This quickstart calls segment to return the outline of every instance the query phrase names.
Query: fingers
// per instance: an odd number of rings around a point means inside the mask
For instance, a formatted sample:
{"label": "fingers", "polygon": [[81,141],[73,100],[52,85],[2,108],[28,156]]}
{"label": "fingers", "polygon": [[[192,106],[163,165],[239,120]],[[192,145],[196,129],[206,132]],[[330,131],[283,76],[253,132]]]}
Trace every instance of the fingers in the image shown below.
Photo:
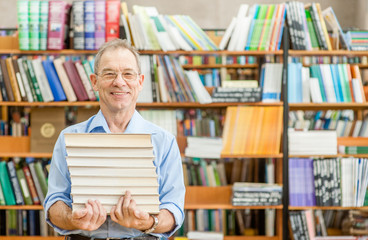
{"label": "fingers", "polygon": [[82,209],[76,210],[72,212],[72,217],[75,219],[79,219],[85,217],[87,215],[88,211],[85,207],[84,209]]}
{"label": "fingers", "polygon": [[131,195],[130,191],[126,191],[126,193],[124,197],[124,200],[122,206],[122,212],[124,217],[129,217],[130,215],[129,208],[131,201]]}
{"label": "fingers", "polygon": [[96,224],[98,220],[99,216],[99,208],[96,202],[90,199],[89,198],[88,203],[91,205],[92,209],[92,214],[90,222],[93,224]]}
{"label": "fingers", "polygon": [[138,210],[140,209],[135,209],[134,212],[134,216],[139,219],[141,220],[145,220],[149,219],[149,213],[148,213],[144,211]]}

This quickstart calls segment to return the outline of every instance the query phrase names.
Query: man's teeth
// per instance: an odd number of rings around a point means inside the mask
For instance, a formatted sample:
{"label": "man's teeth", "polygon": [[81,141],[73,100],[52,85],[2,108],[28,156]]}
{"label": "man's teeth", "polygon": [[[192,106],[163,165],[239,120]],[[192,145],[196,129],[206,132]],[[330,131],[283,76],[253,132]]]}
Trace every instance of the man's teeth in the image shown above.
{"label": "man's teeth", "polygon": [[113,95],[122,95],[127,93],[113,93]]}

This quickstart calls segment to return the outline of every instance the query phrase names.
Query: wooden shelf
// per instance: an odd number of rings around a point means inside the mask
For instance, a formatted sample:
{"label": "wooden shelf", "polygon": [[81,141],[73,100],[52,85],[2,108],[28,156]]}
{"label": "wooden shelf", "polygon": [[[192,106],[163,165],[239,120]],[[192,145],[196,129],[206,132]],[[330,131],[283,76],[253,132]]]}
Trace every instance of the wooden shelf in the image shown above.
{"label": "wooden shelf", "polygon": [[368,56],[368,51],[358,51],[340,50],[331,50],[333,51],[325,50],[317,50],[313,51],[305,50],[288,50],[289,56]]}
{"label": "wooden shelf", "polygon": [[185,69],[200,69],[217,68],[258,68],[258,64],[205,64],[197,65],[189,64],[185,64],[181,66]]}
{"label": "wooden shelf", "polygon": [[24,158],[28,157],[41,158],[50,158],[52,157],[52,153],[40,153],[22,152],[0,152],[0,157],[19,157]]}
{"label": "wooden shelf", "polygon": [[363,210],[367,211],[368,210],[368,206],[360,207],[350,207],[332,206],[289,206],[288,209],[291,210]]}
{"label": "wooden shelf", "polygon": [[26,239],[33,240],[62,240],[66,237],[62,236],[0,236],[0,239],[3,240],[28,240]]}
{"label": "wooden shelf", "polygon": [[281,153],[277,154],[227,154],[221,155],[221,158],[283,158],[283,154]]}
{"label": "wooden shelf", "polygon": [[4,205],[0,206],[0,210],[7,210],[11,209],[16,210],[43,210],[43,206],[41,205],[11,205],[3,206]]}
{"label": "wooden shelf", "polygon": [[368,109],[368,103],[289,103],[289,108],[291,111],[296,110],[319,110],[338,109],[344,109],[363,110]]}
{"label": "wooden shelf", "polygon": [[345,158],[349,157],[360,158],[368,158],[368,154],[339,154],[335,155],[289,155],[289,158],[336,158],[340,157]]}
{"label": "wooden shelf", "polygon": [[232,190],[232,186],[220,186],[216,187],[196,186],[186,186],[185,204],[184,209],[282,209],[283,207],[282,205],[268,206],[233,206],[231,203]]}
{"label": "wooden shelf", "polygon": [[[150,50],[142,50],[138,52],[143,55],[150,55],[154,54],[158,55],[160,54],[173,55],[177,54],[178,55],[242,55],[253,56],[276,55],[283,55],[283,50],[273,51],[229,51],[225,50],[221,51],[220,50],[210,51],[197,50],[191,51],[177,50],[179,51],[164,51],[158,50],[160,51]],[[36,51],[22,51],[18,49],[0,49],[0,54],[22,54],[29,55],[33,54],[62,55],[67,55],[90,54],[96,54],[98,50],[78,50],[70,49],[58,50]]]}
{"label": "wooden shelf", "polygon": [[[248,106],[282,106],[283,104],[282,102],[274,103],[265,103],[261,102],[249,103],[240,103],[236,102],[232,103],[217,103],[203,104],[192,102],[184,102],[164,103],[160,103],[154,102],[156,103],[137,103],[137,108],[225,108],[229,106],[245,105]],[[63,102],[31,102],[33,103],[27,102],[0,102],[0,106],[25,106],[32,107],[47,106],[53,107],[76,106],[91,106],[98,107],[100,102],[91,101],[87,101],[71,102],[61,101]]]}

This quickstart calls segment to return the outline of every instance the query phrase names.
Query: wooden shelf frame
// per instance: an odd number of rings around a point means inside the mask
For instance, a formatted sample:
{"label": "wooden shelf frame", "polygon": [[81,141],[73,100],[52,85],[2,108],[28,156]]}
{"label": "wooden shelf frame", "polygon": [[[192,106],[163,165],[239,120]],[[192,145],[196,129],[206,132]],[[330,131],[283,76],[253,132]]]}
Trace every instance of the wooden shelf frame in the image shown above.
{"label": "wooden shelf frame", "polygon": [[362,110],[368,109],[368,102],[366,103],[289,103],[289,107],[291,111],[300,110],[316,110],[343,109]]}
{"label": "wooden shelf frame", "polygon": [[181,66],[185,69],[201,69],[218,68],[258,68],[258,64],[203,64],[199,65],[189,64],[185,64]]}
{"label": "wooden shelf frame", "polygon": [[368,206],[358,207],[351,207],[333,206],[289,206],[289,208],[288,209],[293,211],[300,210],[363,210],[367,211],[368,210]]}
{"label": "wooden shelf frame", "polygon": [[358,51],[340,50],[331,50],[333,51],[325,50],[316,50],[312,51],[308,50],[288,50],[288,54],[293,57],[296,56],[368,56],[368,51]]}

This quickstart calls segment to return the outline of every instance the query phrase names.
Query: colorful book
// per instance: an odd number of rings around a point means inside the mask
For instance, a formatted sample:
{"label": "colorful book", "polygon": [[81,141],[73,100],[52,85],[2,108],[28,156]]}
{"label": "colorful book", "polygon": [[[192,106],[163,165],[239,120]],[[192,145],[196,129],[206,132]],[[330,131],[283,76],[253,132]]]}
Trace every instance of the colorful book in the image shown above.
{"label": "colorful book", "polygon": [[106,36],[106,42],[110,41],[114,39],[119,38],[119,31],[120,11],[120,0],[109,0],[111,1],[106,1],[106,14],[105,18],[106,24],[105,32]]}
{"label": "colorful book", "polygon": [[74,35],[73,40],[73,45],[74,49],[83,50],[85,46],[84,41],[84,2],[82,1],[73,1],[72,5],[72,9],[73,23],[74,24],[73,31]]}
{"label": "colorful book", "polygon": [[4,197],[5,199],[6,205],[16,205],[16,202],[14,192],[13,192],[9,176],[7,168],[6,163],[5,161],[1,161],[0,164],[0,181],[3,192]]}
{"label": "colorful book", "polygon": [[40,1],[30,1],[29,4],[29,38],[30,50],[40,50]]}
{"label": "colorful book", "polygon": [[17,205],[24,205],[24,200],[22,194],[22,193],[18,180],[15,167],[14,162],[10,160],[10,161],[7,162],[7,167],[10,181],[13,189],[16,202]]}
{"label": "colorful book", "polygon": [[49,84],[53,95],[54,97],[54,101],[64,101],[66,100],[66,96],[56,71],[53,63],[52,60],[48,59],[48,60],[41,61]]}
{"label": "colorful book", "polygon": [[24,1],[19,0],[21,1],[17,1],[17,9],[18,25],[19,37],[18,35],[19,41],[19,49],[22,50],[29,50],[29,15],[29,1]]}
{"label": "colorful book", "polygon": [[40,45],[39,49],[42,50],[46,50],[47,48],[47,42],[48,24],[48,20],[49,2],[47,1],[40,1],[40,14],[39,18],[40,20],[39,25],[40,23],[39,30],[40,34],[39,35],[39,41]]}
{"label": "colorful book", "polygon": [[99,49],[105,42],[105,18],[106,12],[105,14],[106,6],[106,2],[103,0],[97,0],[99,1],[95,1],[95,49]]}
{"label": "colorful book", "polygon": [[30,170],[28,166],[24,166],[22,170],[23,170],[27,184],[28,188],[30,192],[31,197],[34,205],[38,205],[40,204],[40,200],[38,196],[32,176]]}
{"label": "colorful book", "polygon": [[95,48],[95,2],[93,1],[84,1],[84,36],[85,42],[84,49],[89,50],[94,50]]}
{"label": "colorful book", "polygon": [[66,48],[66,41],[68,25],[69,17],[70,5],[64,1],[60,1],[56,0],[57,1],[49,1],[49,14],[48,37],[48,43],[47,48],[51,50],[60,50]]}
{"label": "colorful book", "polygon": [[77,71],[74,63],[70,60],[69,61],[65,61],[63,64],[64,67],[67,75],[73,88],[74,92],[77,97],[78,101],[86,101],[89,99],[85,89]]}
{"label": "colorful book", "polygon": [[22,193],[23,198],[26,205],[33,205],[32,197],[31,196],[27,183],[24,173],[22,169],[17,169],[16,171],[17,177],[19,181],[19,183]]}

